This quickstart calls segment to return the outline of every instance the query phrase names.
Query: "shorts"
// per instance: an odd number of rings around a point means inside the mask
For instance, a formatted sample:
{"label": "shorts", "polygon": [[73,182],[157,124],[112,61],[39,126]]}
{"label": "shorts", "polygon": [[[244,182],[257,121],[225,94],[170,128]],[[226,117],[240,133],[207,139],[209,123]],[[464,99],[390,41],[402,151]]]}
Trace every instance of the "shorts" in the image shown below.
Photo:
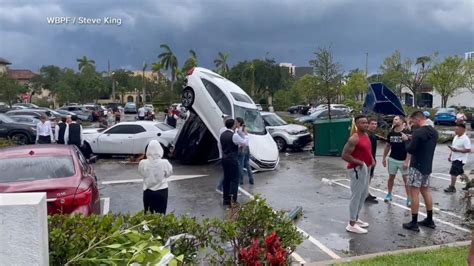
{"label": "shorts", "polygon": [[420,173],[418,169],[411,167],[409,169],[408,186],[419,188],[422,187],[429,187],[430,185],[430,175],[424,175],[421,173]]}
{"label": "shorts", "polygon": [[464,168],[463,170],[464,163],[462,161],[456,160],[454,161],[453,161],[451,166],[449,174],[456,177],[464,174]]}
{"label": "shorts", "polygon": [[388,159],[388,167],[387,165],[389,175],[393,175],[396,176],[398,172],[399,169],[400,171],[403,176],[408,175],[408,169],[404,169],[403,167],[404,161],[402,160],[397,160],[390,157]]}

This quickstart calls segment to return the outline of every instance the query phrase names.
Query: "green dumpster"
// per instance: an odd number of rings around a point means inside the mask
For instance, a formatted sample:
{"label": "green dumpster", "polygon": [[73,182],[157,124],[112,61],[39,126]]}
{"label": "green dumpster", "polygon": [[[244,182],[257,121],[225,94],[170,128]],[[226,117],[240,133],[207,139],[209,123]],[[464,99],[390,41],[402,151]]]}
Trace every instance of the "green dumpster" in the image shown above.
{"label": "green dumpster", "polygon": [[314,122],[313,127],[314,151],[314,155],[325,156],[341,156],[343,148],[349,137],[350,132],[352,124],[352,119],[348,118],[344,119],[340,119],[324,120]]}

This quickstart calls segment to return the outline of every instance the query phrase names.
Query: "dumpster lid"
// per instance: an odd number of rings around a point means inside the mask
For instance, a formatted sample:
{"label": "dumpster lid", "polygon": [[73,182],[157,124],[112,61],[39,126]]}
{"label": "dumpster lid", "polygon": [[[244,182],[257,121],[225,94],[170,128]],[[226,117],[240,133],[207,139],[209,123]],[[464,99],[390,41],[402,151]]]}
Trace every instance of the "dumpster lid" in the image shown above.
{"label": "dumpster lid", "polygon": [[328,120],[330,119],[318,120],[314,121],[313,124],[320,124],[335,123],[352,122],[352,118],[340,118],[338,119],[334,119]]}

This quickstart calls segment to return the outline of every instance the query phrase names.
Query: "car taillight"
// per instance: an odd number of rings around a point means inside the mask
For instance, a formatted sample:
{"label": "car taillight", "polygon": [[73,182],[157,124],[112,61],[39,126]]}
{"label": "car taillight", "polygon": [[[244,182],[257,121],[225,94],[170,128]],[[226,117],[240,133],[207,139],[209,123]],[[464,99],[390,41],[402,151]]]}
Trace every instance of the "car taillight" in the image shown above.
{"label": "car taillight", "polygon": [[84,191],[76,192],[76,194],[55,198],[57,199],[53,202],[59,212],[68,213],[75,207],[90,204],[92,200],[92,187],[90,187]]}
{"label": "car taillight", "polygon": [[187,74],[188,76],[193,74],[194,68],[195,67],[191,68],[192,69],[188,70]]}

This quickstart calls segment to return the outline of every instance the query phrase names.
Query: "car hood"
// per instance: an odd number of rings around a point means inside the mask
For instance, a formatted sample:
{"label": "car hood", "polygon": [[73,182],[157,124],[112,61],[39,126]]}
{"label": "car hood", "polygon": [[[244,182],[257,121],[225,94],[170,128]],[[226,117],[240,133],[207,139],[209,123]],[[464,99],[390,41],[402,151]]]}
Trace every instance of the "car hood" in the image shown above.
{"label": "car hood", "polygon": [[105,129],[99,128],[83,128],[83,134],[95,134],[100,133]]}
{"label": "car hood", "polygon": [[276,126],[269,126],[269,128],[274,129],[282,130],[293,131],[299,131],[306,130],[308,129],[304,126],[295,124],[286,124],[288,125]]}
{"label": "car hood", "polygon": [[278,149],[276,144],[270,134],[262,135],[249,134],[249,146],[251,155],[258,160],[268,161],[271,162],[278,161],[279,155]]}

